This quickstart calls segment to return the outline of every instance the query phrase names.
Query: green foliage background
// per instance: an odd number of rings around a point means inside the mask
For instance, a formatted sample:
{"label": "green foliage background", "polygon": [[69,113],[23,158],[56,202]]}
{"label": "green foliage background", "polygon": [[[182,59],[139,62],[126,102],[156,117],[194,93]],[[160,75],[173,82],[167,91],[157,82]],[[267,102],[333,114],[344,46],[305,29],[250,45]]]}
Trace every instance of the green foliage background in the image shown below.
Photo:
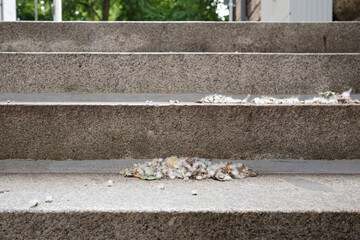
{"label": "green foliage background", "polygon": [[[63,16],[63,21],[74,21],[78,20],[87,21],[95,20],[93,21],[103,20],[103,5],[105,1],[110,1],[110,7],[108,15],[108,20],[113,21],[221,21],[216,11],[219,0],[62,0]],[[34,0],[17,0],[17,18],[20,20],[34,20]],[[52,6],[53,0],[38,0],[38,19],[52,21]]]}

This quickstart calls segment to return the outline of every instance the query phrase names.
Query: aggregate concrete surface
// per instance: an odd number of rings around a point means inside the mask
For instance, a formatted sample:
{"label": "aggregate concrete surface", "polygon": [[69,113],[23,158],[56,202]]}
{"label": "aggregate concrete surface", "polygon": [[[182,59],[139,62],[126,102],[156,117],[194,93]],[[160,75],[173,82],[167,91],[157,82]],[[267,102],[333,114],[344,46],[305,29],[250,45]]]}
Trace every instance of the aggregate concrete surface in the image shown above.
{"label": "aggregate concrete surface", "polygon": [[[135,164],[142,164],[153,159],[120,159],[98,160],[63,160],[59,161],[55,160],[37,160],[15,159],[6,159],[4,160],[0,160],[0,173],[119,173],[120,169],[130,168]],[[215,162],[222,162],[243,163],[248,167],[261,174],[360,174],[360,159],[346,160],[312,160],[290,159],[277,159],[255,160],[214,159],[213,160]]]}
{"label": "aggregate concrete surface", "polygon": [[360,53],[321,53],[317,54],[289,53],[193,53],[186,52],[178,53],[171,52],[165,53],[131,53],[127,52],[117,53],[67,53],[53,52],[49,53],[1,52],[0,57],[1,66],[0,77],[0,92],[29,93],[79,92],[90,93],[204,93],[214,92],[233,94],[313,94],[314,92],[331,90],[337,92],[341,92],[353,88],[353,93],[360,93],[360,83],[358,79],[360,72]]}
{"label": "aggregate concrete surface", "polygon": [[294,23],[222,22],[105,22],[64,22],[60,23],[52,22],[1,22],[0,27],[0,32],[5,33],[0,35],[0,51],[12,51],[16,52],[23,51],[49,51],[82,52],[86,51],[99,52],[167,52],[171,51],[180,52],[236,52],[337,52],[360,52],[360,24],[356,22],[308,23]]}
{"label": "aggregate concrete surface", "polygon": [[[164,211],[182,211],[193,212],[210,211],[215,212],[244,211],[286,212],[293,211],[360,211],[360,175],[265,175],[226,182],[221,182],[214,180],[170,180],[148,181],[125,177],[115,174],[0,174],[0,190],[9,190],[9,192],[0,194],[0,211],[4,212],[19,211],[29,211],[33,212],[46,211],[60,212],[65,211],[102,211],[129,212],[147,211],[151,212]],[[30,200],[39,200],[39,206],[30,209]],[[54,202],[45,204],[45,199],[48,195],[52,195]],[[107,186],[107,180],[113,180],[115,184],[111,187]],[[192,190],[197,190],[199,194],[195,196],[191,194]],[[158,189],[159,184],[164,184],[165,190]]]}
{"label": "aggregate concrete surface", "polygon": [[[360,228],[360,175],[269,175],[226,182],[211,180],[194,181],[170,180],[148,182],[136,179],[129,179],[113,174],[0,174],[0,190],[10,190],[0,194],[0,233],[2,239],[15,239],[19,238],[36,239],[175,239],[183,238],[190,239],[342,239],[358,239]],[[40,205],[31,209],[29,204],[36,198]],[[43,202],[50,195],[54,198],[52,203]],[[105,186],[110,178],[115,184],[111,187]],[[198,194],[192,196],[192,190],[197,190]],[[164,184],[164,190],[159,189],[159,184]]]}
{"label": "aggregate concrete surface", "polygon": [[252,159],[329,159],[360,159],[359,147],[360,137],[360,104],[284,105],[257,105],[195,104],[166,104],[162,105],[150,104],[90,104],[53,104],[49,105],[35,104],[5,104],[0,104],[0,159],[49,159],[58,160],[73,159],[77,160],[96,159],[143,158],[181,156],[227,159],[231,158]]}

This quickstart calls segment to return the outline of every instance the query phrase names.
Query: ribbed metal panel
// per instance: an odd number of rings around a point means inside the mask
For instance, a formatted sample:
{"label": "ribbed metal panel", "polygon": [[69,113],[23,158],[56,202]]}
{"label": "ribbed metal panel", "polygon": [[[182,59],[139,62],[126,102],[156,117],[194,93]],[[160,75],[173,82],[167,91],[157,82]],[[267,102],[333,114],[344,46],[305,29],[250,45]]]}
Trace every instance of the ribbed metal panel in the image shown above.
{"label": "ribbed metal panel", "polygon": [[305,21],[317,21],[315,22],[322,21],[328,22],[332,21],[332,0],[290,0],[290,21],[292,22]]}

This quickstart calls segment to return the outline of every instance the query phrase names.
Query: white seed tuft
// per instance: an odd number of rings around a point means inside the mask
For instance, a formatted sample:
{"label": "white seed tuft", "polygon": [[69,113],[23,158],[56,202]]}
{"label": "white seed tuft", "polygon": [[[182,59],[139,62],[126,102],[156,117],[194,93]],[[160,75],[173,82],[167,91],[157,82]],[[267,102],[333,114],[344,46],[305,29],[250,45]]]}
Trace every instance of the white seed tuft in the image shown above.
{"label": "white seed tuft", "polygon": [[107,185],[108,187],[112,187],[114,183],[112,180],[108,180]]}
{"label": "white seed tuft", "polygon": [[46,197],[45,201],[46,203],[50,203],[53,202],[53,199],[51,195],[50,195]]}
{"label": "white seed tuft", "polygon": [[224,179],[226,181],[231,181],[233,179],[229,176],[225,176]]}
{"label": "white seed tuft", "polygon": [[39,205],[39,201],[37,200],[32,200],[31,202],[30,200],[29,206],[30,204],[30,208],[34,208],[38,206]]}

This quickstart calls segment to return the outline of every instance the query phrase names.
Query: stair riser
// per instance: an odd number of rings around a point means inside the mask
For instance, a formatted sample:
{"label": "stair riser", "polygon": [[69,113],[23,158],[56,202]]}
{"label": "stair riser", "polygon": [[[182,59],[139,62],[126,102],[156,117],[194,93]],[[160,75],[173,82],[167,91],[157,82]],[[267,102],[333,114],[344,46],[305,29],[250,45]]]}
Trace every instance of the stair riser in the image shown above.
{"label": "stair riser", "polygon": [[25,237],[31,239],[93,239],[96,235],[97,239],[184,239],[252,239],[256,238],[267,239],[281,239],[285,238],[302,239],[358,239],[360,216],[360,212],[292,212],[288,213],[276,212],[272,213],[264,212],[223,213],[207,212],[202,213],[190,212],[176,213],[156,212],[120,212],[116,213],[110,212],[64,212],[54,213],[16,212],[12,213],[0,213],[2,220],[2,239],[15,239]]}
{"label": "stair riser", "polygon": [[160,23],[131,23],[127,22],[107,23],[94,23],[74,22],[60,23],[2,22],[0,28],[0,51],[19,51],[34,52],[49,51],[72,52],[236,52],[306,52],[336,52],[341,53],[360,52],[360,23],[356,22],[350,23],[211,23],[207,22],[187,23],[164,22]]}
{"label": "stair riser", "polygon": [[312,94],[317,92],[330,90],[340,92],[353,88],[353,93],[360,93],[360,54],[327,54],[323,55],[315,54],[178,54],[60,54],[53,53],[48,54],[0,53],[1,66],[0,73],[0,92],[32,93],[43,92],[76,92],[99,93],[216,93],[239,94]]}
{"label": "stair riser", "polygon": [[359,159],[360,125],[360,105],[341,105],[253,106],[236,105],[232,106],[170,105],[161,106],[147,105],[9,105],[0,105],[0,159],[92,159],[145,158],[167,157],[172,155],[183,156],[193,156],[209,158],[243,158],[264,159],[268,158],[341,159]]}

